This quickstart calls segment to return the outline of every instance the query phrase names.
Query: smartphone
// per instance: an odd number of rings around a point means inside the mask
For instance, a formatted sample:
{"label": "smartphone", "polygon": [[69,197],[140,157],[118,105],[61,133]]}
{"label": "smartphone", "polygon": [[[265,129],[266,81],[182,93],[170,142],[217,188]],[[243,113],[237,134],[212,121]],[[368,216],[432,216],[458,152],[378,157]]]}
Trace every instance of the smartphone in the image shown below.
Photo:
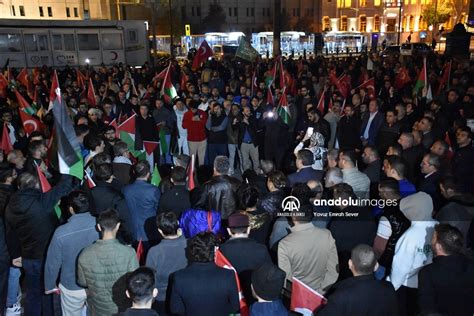
{"label": "smartphone", "polygon": [[314,128],[312,127],[308,127],[307,132],[306,132],[308,136],[312,136],[312,135],[314,132]]}

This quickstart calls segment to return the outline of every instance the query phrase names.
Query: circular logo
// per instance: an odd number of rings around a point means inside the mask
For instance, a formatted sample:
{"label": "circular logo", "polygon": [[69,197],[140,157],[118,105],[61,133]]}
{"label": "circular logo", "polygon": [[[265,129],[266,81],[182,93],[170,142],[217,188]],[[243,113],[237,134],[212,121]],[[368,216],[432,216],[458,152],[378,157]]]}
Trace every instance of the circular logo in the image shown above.
{"label": "circular logo", "polygon": [[299,211],[300,206],[300,202],[297,197],[292,196],[288,196],[282,201],[282,205],[281,205],[283,213],[284,212],[295,212]]}

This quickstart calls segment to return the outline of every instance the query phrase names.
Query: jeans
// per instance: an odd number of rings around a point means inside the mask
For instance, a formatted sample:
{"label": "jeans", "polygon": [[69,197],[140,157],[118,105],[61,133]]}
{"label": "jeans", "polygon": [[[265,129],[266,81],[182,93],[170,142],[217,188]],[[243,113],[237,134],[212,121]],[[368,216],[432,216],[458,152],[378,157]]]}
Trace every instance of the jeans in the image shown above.
{"label": "jeans", "polygon": [[14,267],[10,267],[9,270],[8,282],[7,301],[6,303],[8,307],[10,307],[17,303],[17,300],[19,292],[19,284],[21,273],[21,272],[20,268]]}
{"label": "jeans", "polygon": [[23,259],[22,262],[25,273],[25,287],[26,293],[25,306],[25,316],[30,316],[53,315],[53,304],[51,295],[44,295],[43,275],[44,267],[42,260],[34,259]]}
{"label": "jeans", "polygon": [[227,144],[220,144],[212,143],[208,143],[208,154],[209,162],[208,160],[209,165],[213,166],[215,158],[220,155],[228,156],[227,155]]}
{"label": "jeans", "polygon": [[229,160],[231,171],[234,171],[236,162],[236,152],[238,155],[239,163],[240,169],[241,167],[241,161],[242,161],[241,157],[240,152],[238,149],[238,145],[236,144],[228,144]]}

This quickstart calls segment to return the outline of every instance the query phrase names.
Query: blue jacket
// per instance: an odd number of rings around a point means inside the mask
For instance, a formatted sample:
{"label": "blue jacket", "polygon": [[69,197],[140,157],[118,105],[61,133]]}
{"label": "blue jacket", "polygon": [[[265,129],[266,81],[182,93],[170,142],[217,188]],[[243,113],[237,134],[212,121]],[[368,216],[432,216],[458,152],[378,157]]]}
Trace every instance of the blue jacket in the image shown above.
{"label": "blue jacket", "polygon": [[267,315],[276,316],[286,316],[290,315],[288,311],[280,300],[274,300],[276,301],[266,302],[257,302],[250,306],[250,316],[269,316]]}
{"label": "blue jacket", "polygon": [[197,209],[190,209],[183,212],[180,219],[180,226],[183,232],[184,236],[188,239],[193,237],[199,233],[209,231],[216,235],[222,232],[221,221],[221,216],[219,212],[215,211],[210,212],[211,215],[209,219],[208,211]]}
{"label": "blue jacket", "polygon": [[122,188],[122,192],[125,197],[132,221],[133,235],[136,241],[142,240],[145,241],[158,239],[155,219],[161,195],[159,188],[143,180],[137,180],[133,183]]}
{"label": "blue jacket", "polygon": [[[378,134],[380,128],[384,121],[384,116],[380,111],[375,114],[375,116],[373,119],[369,128],[368,135],[369,136],[367,140],[369,144],[375,146],[376,144],[376,138]],[[370,115],[367,115],[365,119],[363,120],[360,131],[360,136],[363,137],[366,128],[370,118]]]}
{"label": "blue jacket", "polygon": [[60,270],[59,283],[69,290],[77,290],[81,289],[76,282],[76,264],[79,254],[83,249],[99,239],[99,235],[95,228],[96,220],[89,212],[72,215],[69,219],[67,223],[57,228],[54,234],[48,249],[45,267],[45,290],[49,290],[53,289],[57,286],[56,281]]}
{"label": "blue jacket", "polygon": [[321,170],[316,170],[311,167],[312,166],[308,166],[305,168],[301,169],[298,171],[289,175],[288,178],[288,184],[291,188],[294,184],[299,183],[306,183],[311,180],[316,180],[321,181],[323,177],[324,172]]}

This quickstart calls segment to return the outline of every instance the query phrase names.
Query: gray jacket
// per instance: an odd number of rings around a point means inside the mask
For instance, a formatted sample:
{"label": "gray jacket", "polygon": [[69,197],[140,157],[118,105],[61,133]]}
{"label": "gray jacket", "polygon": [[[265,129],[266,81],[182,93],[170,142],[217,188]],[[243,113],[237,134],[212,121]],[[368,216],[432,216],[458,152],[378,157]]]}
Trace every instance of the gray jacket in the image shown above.
{"label": "gray jacket", "polygon": [[60,270],[60,283],[69,290],[76,290],[83,289],[76,282],[76,264],[77,258],[82,250],[86,247],[90,245],[100,237],[95,227],[96,219],[88,213],[77,214],[72,216],[67,223],[59,227],[55,231],[48,249],[45,267],[45,290],[50,290],[57,287],[56,281]]}

